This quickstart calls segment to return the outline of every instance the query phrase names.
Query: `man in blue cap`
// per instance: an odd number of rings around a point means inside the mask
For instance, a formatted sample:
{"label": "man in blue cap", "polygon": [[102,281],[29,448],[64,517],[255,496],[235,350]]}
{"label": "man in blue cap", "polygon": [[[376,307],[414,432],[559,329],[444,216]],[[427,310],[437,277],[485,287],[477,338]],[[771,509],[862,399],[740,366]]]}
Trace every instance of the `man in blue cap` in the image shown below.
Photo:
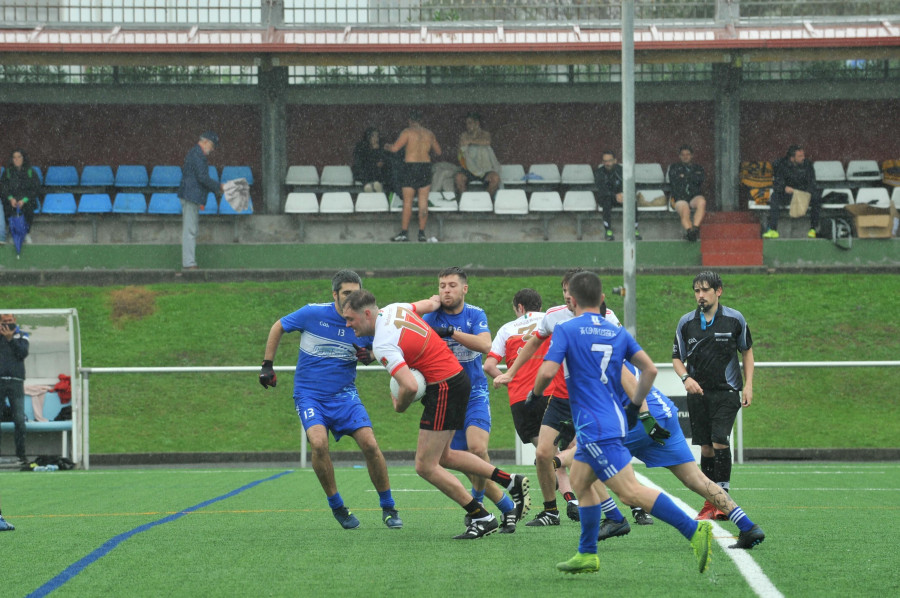
{"label": "man in blue cap", "polygon": [[208,162],[207,157],[219,144],[218,134],[208,131],[203,133],[195,146],[191,148],[186,157],[183,168],[183,177],[177,193],[182,205],[183,220],[182,243],[182,270],[197,270],[195,252],[199,220],[199,211],[206,205],[206,197],[209,192],[218,193],[223,191],[223,186],[209,176]]}

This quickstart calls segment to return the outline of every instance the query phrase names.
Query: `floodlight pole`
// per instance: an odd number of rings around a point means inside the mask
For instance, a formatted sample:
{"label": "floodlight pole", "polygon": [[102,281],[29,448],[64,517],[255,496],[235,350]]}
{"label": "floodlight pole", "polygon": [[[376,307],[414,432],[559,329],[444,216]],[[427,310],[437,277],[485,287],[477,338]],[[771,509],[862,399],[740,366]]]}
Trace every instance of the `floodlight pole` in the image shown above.
{"label": "floodlight pole", "polygon": [[636,337],[636,261],[635,257],[636,243],[634,232],[636,216],[636,203],[634,174],[635,152],[635,103],[634,70],[634,0],[622,0],[622,49],[621,53],[622,105],[622,150],[623,172],[623,273],[625,294],[624,299],[624,326],[629,333]]}

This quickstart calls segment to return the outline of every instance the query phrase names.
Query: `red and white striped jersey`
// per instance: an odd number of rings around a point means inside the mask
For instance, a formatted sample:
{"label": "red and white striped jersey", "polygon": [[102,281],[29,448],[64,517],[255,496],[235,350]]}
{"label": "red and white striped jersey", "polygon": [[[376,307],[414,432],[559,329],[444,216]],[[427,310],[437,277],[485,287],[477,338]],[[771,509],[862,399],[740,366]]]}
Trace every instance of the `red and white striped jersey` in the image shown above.
{"label": "red and white striped jersey", "polygon": [[373,342],[373,352],[376,358],[388,371],[392,376],[404,365],[419,370],[424,376],[427,383],[431,384],[450,378],[462,370],[462,366],[444,341],[415,312],[413,304],[403,303],[395,303],[381,308],[376,321]]}
{"label": "red and white striped jersey", "polygon": [[[521,349],[530,338],[544,316],[544,312],[528,312],[515,320],[504,324],[498,331],[494,339],[488,357],[494,357],[500,364],[505,360],[508,367],[514,363]],[[537,371],[541,364],[547,347],[545,342],[527,363],[521,365],[515,377],[509,382],[508,389],[510,405],[524,401],[532,388]]]}

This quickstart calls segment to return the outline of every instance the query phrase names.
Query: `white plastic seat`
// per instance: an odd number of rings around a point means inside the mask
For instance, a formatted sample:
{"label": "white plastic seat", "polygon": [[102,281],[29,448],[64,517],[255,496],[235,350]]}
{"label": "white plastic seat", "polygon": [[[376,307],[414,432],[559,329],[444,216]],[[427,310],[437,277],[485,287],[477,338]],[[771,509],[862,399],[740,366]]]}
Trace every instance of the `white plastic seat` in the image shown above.
{"label": "white plastic seat", "polygon": [[485,191],[467,191],[461,194],[459,202],[459,212],[492,212],[494,209],[490,194]]}
{"label": "white plastic seat", "polygon": [[598,208],[593,191],[579,191],[566,191],[562,205],[562,210],[568,212],[596,212]]}
{"label": "white plastic seat", "polygon": [[319,184],[323,186],[340,186],[345,187],[354,185],[353,174],[350,166],[346,165],[330,165],[322,167],[323,169]]}
{"label": "white plastic seat", "polygon": [[526,183],[525,178],[525,172],[524,167],[520,164],[505,164],[501,166],[500,174],[502,185],[507,186],[523,185]]}
{"label": "white plastic seat", "polygon": [[429,193],[429,212],[454,212],[458,211],[458,203],[453,192],[447,192],[433,191]]}
{"label": "white plastic seat", "polygon": [[[646,202],[652,202],[661,197],[665,198],[666,195],[663,189],[639,189],[636,193],[641,195]],[[652,206],[654,205],[649,206],[638,204],[637,209],[641,211],[666,211],[669,209],[667,200],[662,205]]]}
{"label": "white plastic seat", "polygon": [[824,209],[841,209],[845,206],[854,203],[854,197],[850,188],[827,188],[822,190],[822,197],[823,203],[821,207]]}
{"label": "white plastic seat", "polygon": [[847,180],[843,165],[840,161],[814,161],[813,165],[816,181],[820,183],[825,182],[843,182]]}
{"label": "white plastic seat", "polygon": [[[768,211],[770,209],[770,205],[766,204],[758,204],[751,200],[748,203],[748,209],[754,211],[760,211],[764,210]],[[773,191],[772,188],[769,188],[769,195],[770,199]]]}
{"label": "white plastic seat", "polygon": [[496,192],[494,203],[494,211],[497,214],[514,215],[524,215],[528,213],[528,200],[525,191],[521,189],[501,189]]}
{"label": "white plastic seat", "polygon": [[889,208],[891,200],[887,190],[882,187],[864,187],[857,191],[856,204],[866,204],[878,208]]}
{"label": "white plastic seat", "polygon": [[326,192],[322,194],[319,210],[321,214],[346,214],[353,213],[354,207],[352,197],[350,193],[341,191],[342,192]]}
{"label": "white plastic seat", "polygon": [[561,176],[561,182],[565,185],[593,185],[595,182],[593,170],[589,164],[564,164]]}
{"label": "white plastic seat", "polygon": [[561,181],[561,175],[557,164],[534,164],[529,167],[527,182],[530,185],[536,185],[559,184]]}
{"label": "white plastic seat", "polygon": [[878,181],[882,180],[882,173],[877,162],[873,160],[855,160],[849,162],[847,168],[847,181],[865,182]]}
{"label": "white plastic seat", "polygon": [[360,192],[356,198],[356,212],[361,213],[368,213],[389,212],[389,206],[386,194],[382,192]]}
{"label": "white plastic seat", "polygon": [[895,207],[900,211],[900,186],[896,186],[898,187],[894,187],[891,195],[891,199]]}
{"label": "white plastic seat", "polygon": [[285,185],[298,186],[317,186],[319,183],[319,176],[316,167],[311,165],[296,165],[289,167],[285,180]]}
{"label": "white plastic seat", "polygon": [[285,213],[317,213],[319,209],[318,199],[315,193],[305,192],[297,192],[288,194],[284,209]]}
{"label": "white plastic seat", "polygon": [[529,212],[561,212],[563,208],[562,200],[558,192],[552,191],[536,191],[531,194],[529,201]]}
{"label": "white plastic seat", "polygon": [[657,163],[638,163],[634,165],[634,179],[636,185],[661,185],[665,183],[665,175],[661,165]]}

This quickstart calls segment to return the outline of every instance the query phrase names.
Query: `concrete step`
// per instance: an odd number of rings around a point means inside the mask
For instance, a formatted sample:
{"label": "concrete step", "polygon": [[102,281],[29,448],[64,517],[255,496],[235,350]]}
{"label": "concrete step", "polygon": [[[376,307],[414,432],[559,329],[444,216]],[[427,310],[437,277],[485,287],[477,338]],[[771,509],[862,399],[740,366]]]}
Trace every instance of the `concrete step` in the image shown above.
{"label": "concrete step", "polygon": [[755,223],[732,223],[710,224],[708,225],[704,223],[701,230],[701,239],[731,239],[740,238],[745,239],[760,238],[760,233],[759,225]]}
{"label": "concrete step", "polygon": [[704,253],[702,256],[702,266],[759,266],[763,265],[763,256],[762,252],[749,251],[745,252]]}
{"label": "concrete step", "polygon": [[756,215],[748,211],[739,211],[737,212],[716,212],[706,213],[703,224],[704,230],[707,224],[720,224],[749,223],[758,224],[758,219]]}
{"label": "concrete step", "polygon": [[757,237],[752,239],[740,238],[714,239],[704,238],[701,242],[701,251],[704,255],[708,254],[738,252],[757,252],[762,253],[763,245],[763,240]]}

